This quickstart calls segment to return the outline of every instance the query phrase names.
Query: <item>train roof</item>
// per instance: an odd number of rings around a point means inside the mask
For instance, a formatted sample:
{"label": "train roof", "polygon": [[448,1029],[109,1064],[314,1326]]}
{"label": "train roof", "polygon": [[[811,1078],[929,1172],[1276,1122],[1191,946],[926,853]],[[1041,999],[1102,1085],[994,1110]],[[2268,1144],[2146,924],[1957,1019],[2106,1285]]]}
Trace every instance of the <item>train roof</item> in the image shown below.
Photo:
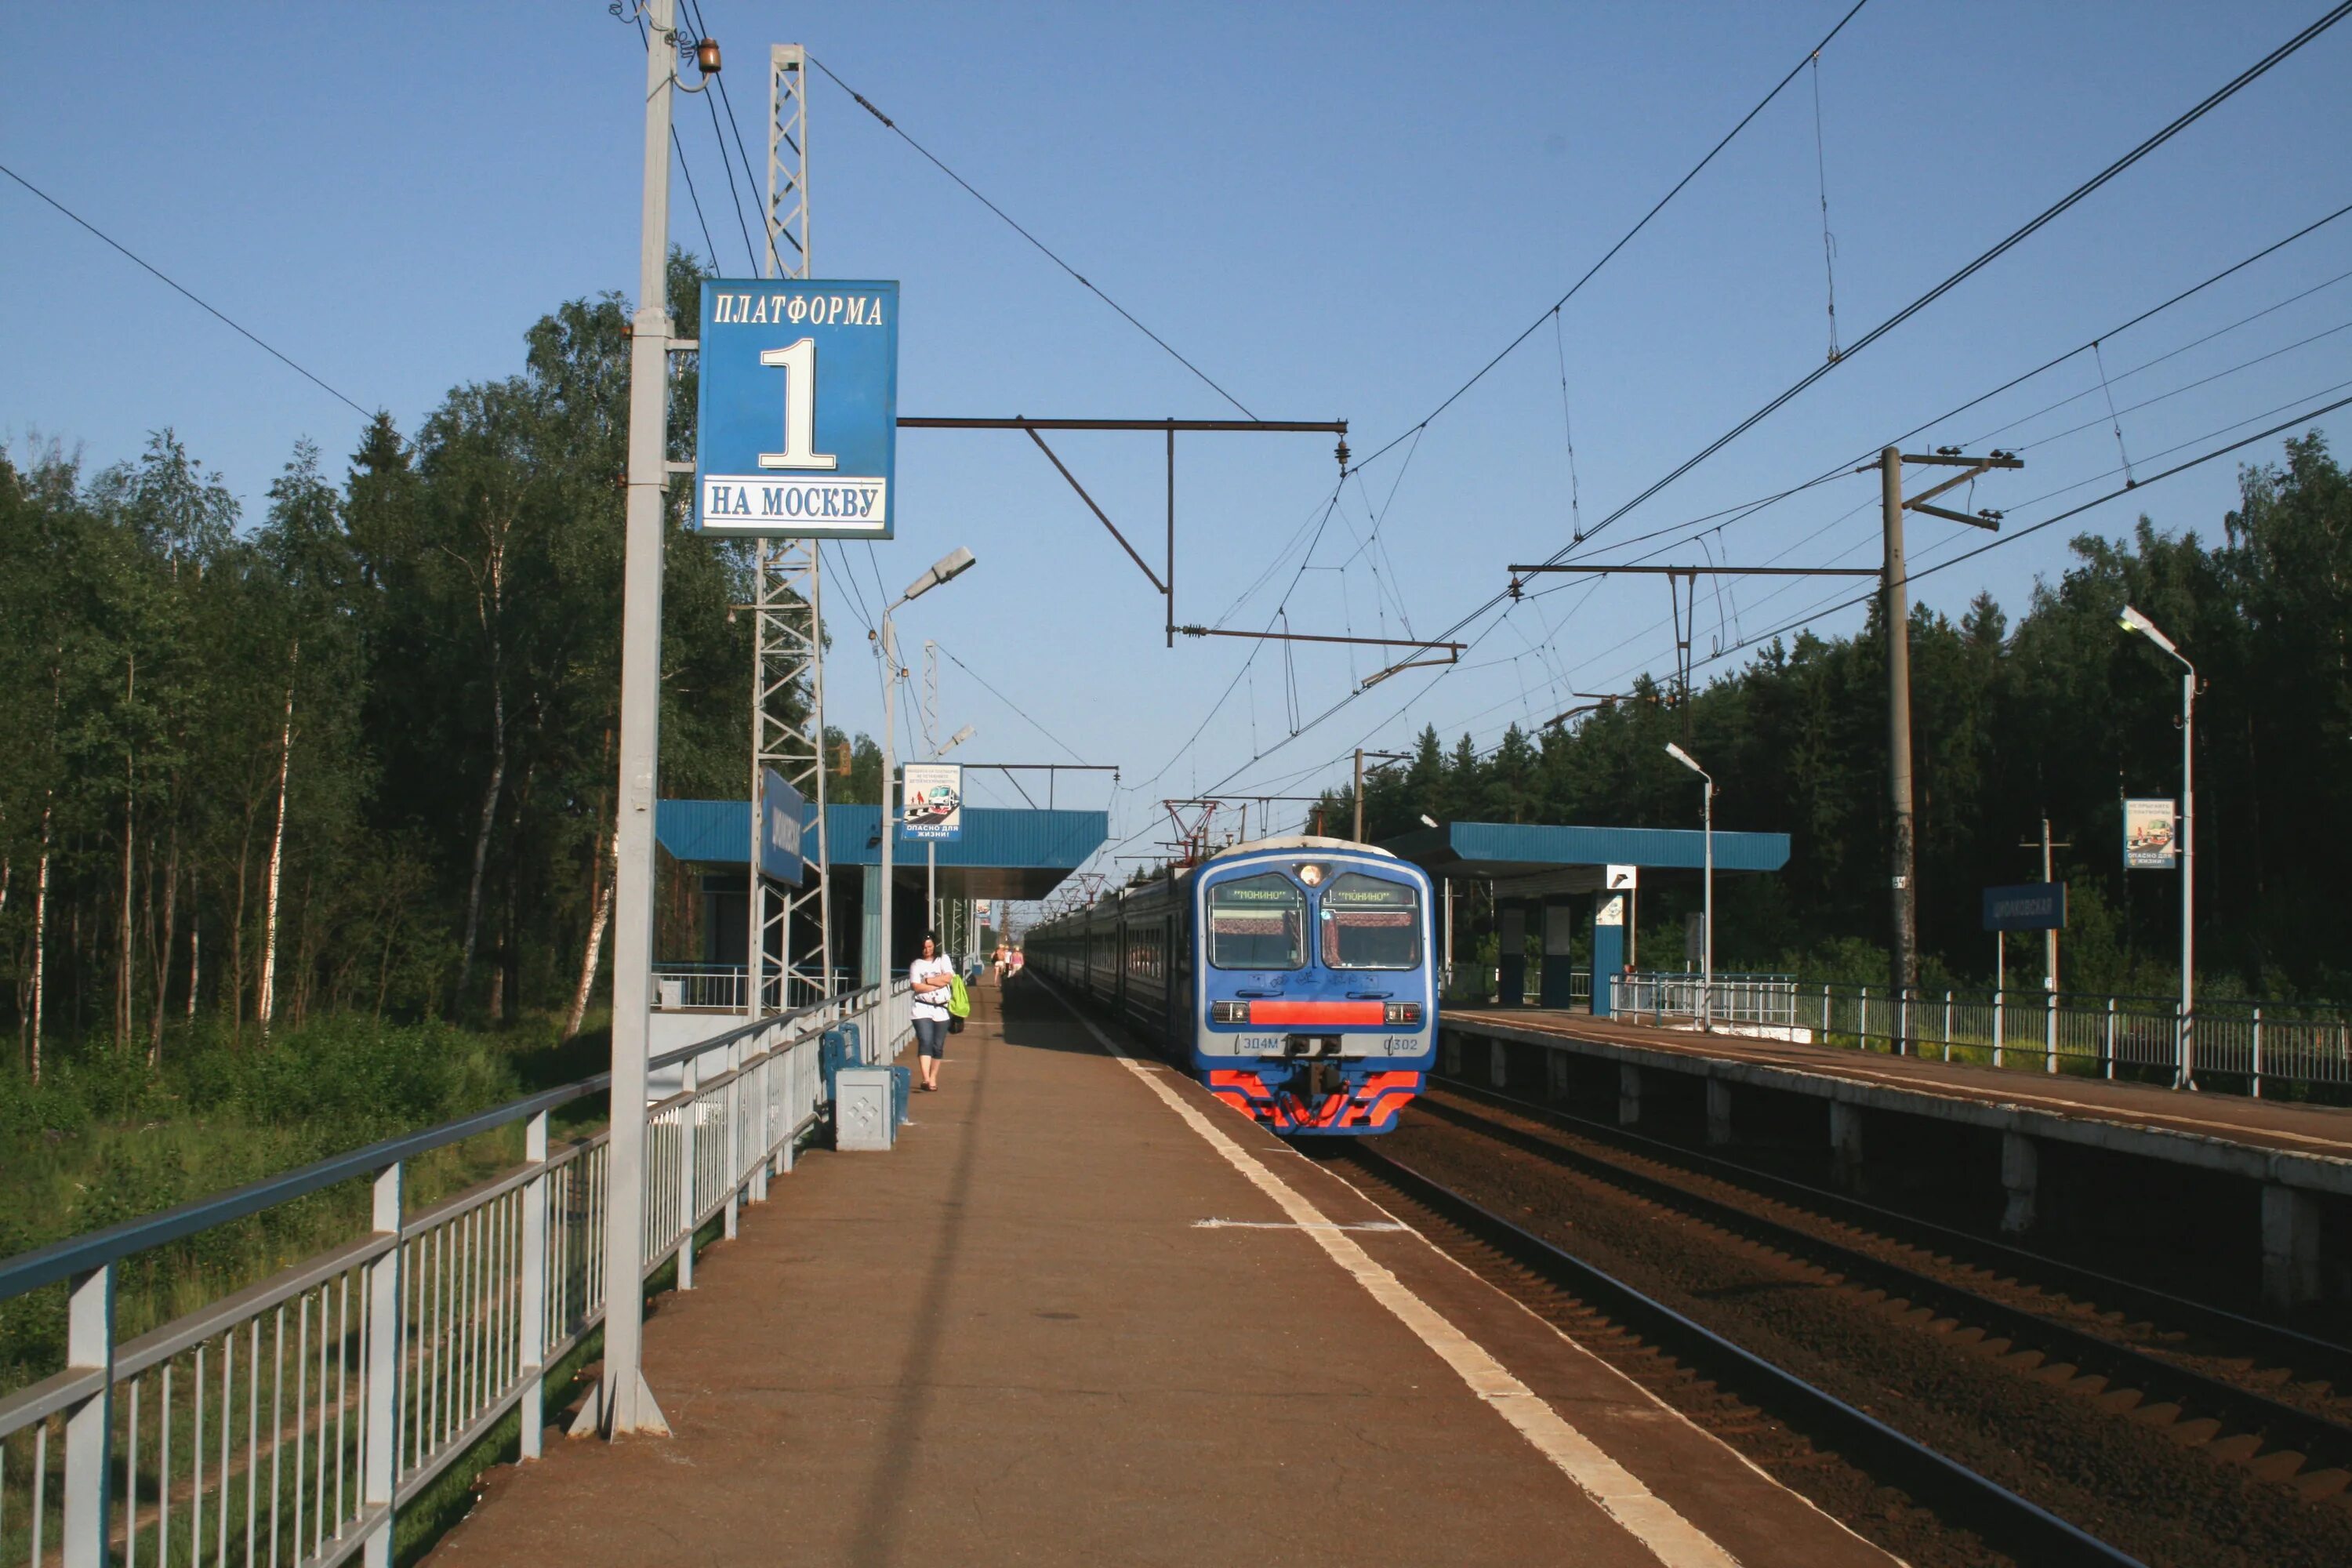
{"label": "train roof", "polygon": [[1276,849],[1306,849],[1354,852],[1396,858],[1392,852],[1374,845],[1330,837],[1309,835],[1291,835],[1268,837],[1228,847],[1207,858],[1212,861],[1233,856]]}

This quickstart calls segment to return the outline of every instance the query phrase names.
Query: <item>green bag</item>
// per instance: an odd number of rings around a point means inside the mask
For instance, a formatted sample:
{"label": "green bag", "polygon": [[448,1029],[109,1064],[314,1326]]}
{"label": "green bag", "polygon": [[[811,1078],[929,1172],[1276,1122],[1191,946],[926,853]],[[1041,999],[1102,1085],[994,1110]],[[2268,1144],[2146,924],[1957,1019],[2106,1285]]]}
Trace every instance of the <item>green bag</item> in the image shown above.
{"label": "green bag", "polygon": [[961,973],[950,975],[950,988],[946,1008],[951,1018],[961,1020],[971,1016],[971,1004],[966,984]]}

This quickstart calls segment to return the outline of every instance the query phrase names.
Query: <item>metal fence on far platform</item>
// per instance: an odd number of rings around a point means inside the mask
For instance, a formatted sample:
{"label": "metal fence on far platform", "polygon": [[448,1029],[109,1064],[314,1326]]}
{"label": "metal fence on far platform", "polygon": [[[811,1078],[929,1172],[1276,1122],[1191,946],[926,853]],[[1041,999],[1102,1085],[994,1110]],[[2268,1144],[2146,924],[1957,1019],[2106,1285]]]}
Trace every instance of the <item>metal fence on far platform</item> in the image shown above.
{"label": "metal fence on far platform", "polygon": [[[353,1557],[389,1563],[395,1513],[511,1412],[519,1411],[522,1455],[540,1451],[546,1371],[602,1321],[606,1291],[603,1239],[608,1134],[551,1147],[550,1112],[610,1089],[603,1074],[247,1187],[0,1262],[0,1310],[21,1310],[30,1292],[68,1287],[65,1367],[0,1399],[0,1563],[75,1568],[204,1563],[326,1565]],[[740,1204],[760,1200],[820,1110],[819,1039],[828,1026],[856,1021],[866,1060],[887,1060],[911,1032],[907,986],[899,982],[751,1024],[655,1058],[652,1068],[682,1067],[683,1087],[647,1109],[645,1274],[676,1260],[679,1289],[692,1287],[695,1232],[717,1218],[731,1237]],[[145,1257],[203,1244],[207,1232],[362,1177],[373,1184],[370,1232],[123,1343],[115,1335],[117,1283]],[[412,1214],[403,1197],[408,1164],[433,1151],[520,1124],[522,1163],[459,1195]]]}
{"label": "metal fence on far platform", "polygon": [[[2115,1075],[2117,1068],[2170,1072],[2180,1063],[2183,1032],[2178,999],[2042,992],[1913,991],[1900,1000],[1884,987],[1804,984],[1788,976],[1717,976],[1710,994],[1693,974],[1640,974],[1614,981],[1615,1012],[1628,1020],[1688,1024],[1706,1016],[1717,1023],[1804,1028],[1822,1043],[1889,1049],[1953,1060],[1956,1054],[1997,1065]],[[2336,1007],[2221,999],[2198,1003],[2189,1031],[2197,1074],[2239,1082],[2258,1097],[2267,1083],[2352,1085],[2352,1022]]]}

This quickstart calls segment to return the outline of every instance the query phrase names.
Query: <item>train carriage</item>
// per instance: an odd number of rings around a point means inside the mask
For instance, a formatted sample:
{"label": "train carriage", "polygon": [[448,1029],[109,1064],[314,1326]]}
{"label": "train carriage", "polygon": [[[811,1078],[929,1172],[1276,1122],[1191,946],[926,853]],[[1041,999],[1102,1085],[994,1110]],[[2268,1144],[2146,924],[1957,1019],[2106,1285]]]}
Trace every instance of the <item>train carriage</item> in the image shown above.
{"label": "train carriage", "polygon": [[1422,869],[1370,845],[1297,835],[1247,843],[1032,931],[1024,939],[1025,957],[1047,976],[1118,1016],[1234,1109],[1287,1135],[1365,1134],[1389,1131],[1433,1064],[1437,1023],[1433,886]]}

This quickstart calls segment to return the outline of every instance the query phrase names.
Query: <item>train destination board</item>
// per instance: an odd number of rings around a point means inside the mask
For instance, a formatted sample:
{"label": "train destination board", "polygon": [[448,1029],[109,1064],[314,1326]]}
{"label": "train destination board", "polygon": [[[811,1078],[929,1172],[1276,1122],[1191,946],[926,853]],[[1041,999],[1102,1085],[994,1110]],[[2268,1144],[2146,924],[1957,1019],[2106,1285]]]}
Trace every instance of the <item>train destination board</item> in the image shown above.
{"label": "train destination board", "polygon": [[898,287],[895,281],[705,279],[701,296],[695,524],[702,531],[740,535],[887,539],[893,537]]}

